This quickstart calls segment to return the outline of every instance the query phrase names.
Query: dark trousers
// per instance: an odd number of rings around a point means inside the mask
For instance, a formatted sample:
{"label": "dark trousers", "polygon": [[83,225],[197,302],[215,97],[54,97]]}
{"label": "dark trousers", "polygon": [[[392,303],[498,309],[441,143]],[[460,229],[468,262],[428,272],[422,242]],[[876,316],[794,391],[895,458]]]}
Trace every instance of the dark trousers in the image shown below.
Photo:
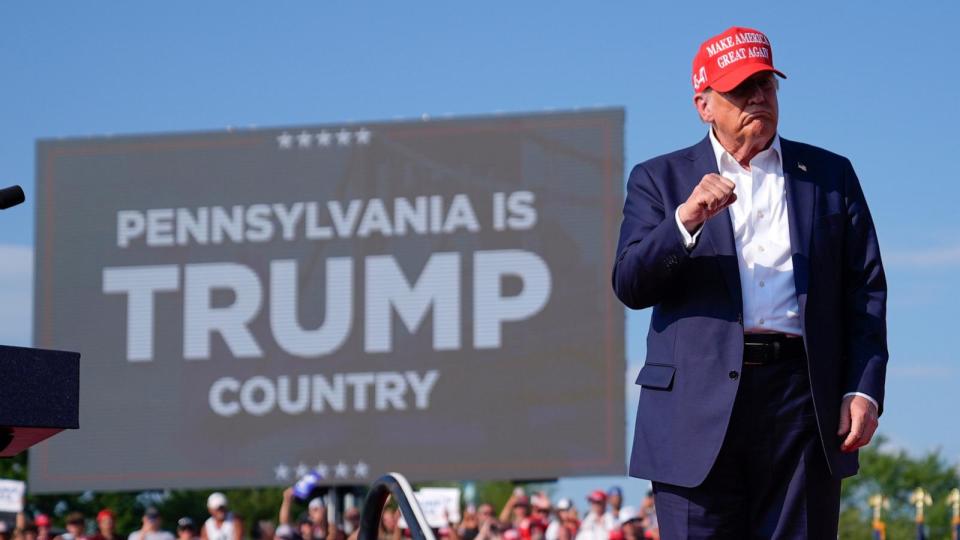
{"label": "dark trousers", "polygon": [[690,488],[654,482],[655,505],[662,540],[701,539],[798,539],[831,540],[837,538],[841,479],[830,476],[818,436],[805,361],[801,356],[762,366],[745,365],[729,427],[715,465],[702,485]]}

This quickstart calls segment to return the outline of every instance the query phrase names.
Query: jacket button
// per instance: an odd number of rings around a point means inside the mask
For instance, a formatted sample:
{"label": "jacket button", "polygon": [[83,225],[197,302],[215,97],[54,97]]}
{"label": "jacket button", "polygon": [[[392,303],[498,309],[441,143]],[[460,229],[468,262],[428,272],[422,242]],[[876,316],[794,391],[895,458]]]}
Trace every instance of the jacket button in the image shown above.
{"label": "jacket button", "polygon": [[730,371],[728,375],[730,379],[735,380],[737,379],[739,375],[737,371]]}

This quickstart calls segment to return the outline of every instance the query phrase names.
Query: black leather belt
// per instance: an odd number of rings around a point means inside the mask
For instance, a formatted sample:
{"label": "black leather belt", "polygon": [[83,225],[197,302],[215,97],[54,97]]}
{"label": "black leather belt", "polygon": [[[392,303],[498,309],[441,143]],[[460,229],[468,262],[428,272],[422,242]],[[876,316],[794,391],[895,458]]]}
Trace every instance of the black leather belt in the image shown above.
{"label": "black leather belt", "polygon": [[790,360],[802,359],[806,356],[802,337],[783,334],[745,334],[744,339],[744,346],[743,365],[765,365]]}

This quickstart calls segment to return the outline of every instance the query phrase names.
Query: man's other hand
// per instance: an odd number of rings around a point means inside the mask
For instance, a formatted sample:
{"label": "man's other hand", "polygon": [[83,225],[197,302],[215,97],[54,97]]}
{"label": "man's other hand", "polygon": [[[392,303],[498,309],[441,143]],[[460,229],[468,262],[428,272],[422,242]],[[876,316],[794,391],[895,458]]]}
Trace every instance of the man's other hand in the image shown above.
{"label": "man's other hand", "polygon": [[878,412],[874,404],[862,396],[848,396],[843,399],[841,406],[840,421],[837,435],[844,438],[840,448],[842,452],[852,452],[869,444],[878,426]]}
{"label": "man's other hand", "polygon": [[678,211],[680,220],[686,230],[692,234],[707,220],[716,215],[735,201],[737,197],[734,192],[735,186],[734,182],[715,173],[709,173],[702,178],[689,197],[680,207]]}

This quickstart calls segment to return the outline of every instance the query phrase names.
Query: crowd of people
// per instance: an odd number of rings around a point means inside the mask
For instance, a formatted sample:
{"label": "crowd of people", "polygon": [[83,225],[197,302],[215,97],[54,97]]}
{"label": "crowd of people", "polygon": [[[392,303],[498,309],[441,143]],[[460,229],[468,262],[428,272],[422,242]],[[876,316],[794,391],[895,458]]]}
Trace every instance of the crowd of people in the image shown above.
{"label": "crowd of people", "polygon": [[[306,511],[295,517],[296,499],[292,488],[284,491],[276,522],[262,520],[247,532],[242,519],[230,511],[227,497],[217,491],[207,498],[208,518],[200,525],[188,516],[178,519],[174,532],[165,529],[159,511],[153,507],[146,508],[142,515],[140,528],[126,535],[116,531],[114,513],[109,509],[102,509],[91,522],[82,513],[72,512],[65,515],[59,529],[46,514],[18,514],[14,527],[0,520],[0,540],[242,540],[247,537],[262,540],[356,540],[360,523],[360,509],[355,507],[344,509],[339,523],[331,517],[324,499],[317,497],[306,502]],[[529,496],[520,488],[516,489],[498,513],[490,503],[468,504],[459,519],[434,530],[437,537],[446,540],[628,540],[659,539],[652,494],[648,493],[639,507],[624,506],[621,488],[614,487],[606,491],[596,489],[585,498],[586,510],[581,514],[574,501],[563,497],[554,504],[546,493],[540,492]],[[410,535],[409,529],[402,528],[400,510],[394,505],[388,505],[381,517],[378,540],[402,540]]]}
{"label": "crowd of people", "polygon": [[553,504],[544,491],[528,497],[521,489],[515,490],[497,516],[491,504],[481,504],[475,509],[467,507],[459,524],[451,524],[446,531],[451,540],[626,540],[659,539],[659,535],[652,493],[648,493],[639,507],[623,506],[623,493],[618,486],[605,491],[596,489],[586,497],[587,510],[582,514],[571,499],[563,498]]}

